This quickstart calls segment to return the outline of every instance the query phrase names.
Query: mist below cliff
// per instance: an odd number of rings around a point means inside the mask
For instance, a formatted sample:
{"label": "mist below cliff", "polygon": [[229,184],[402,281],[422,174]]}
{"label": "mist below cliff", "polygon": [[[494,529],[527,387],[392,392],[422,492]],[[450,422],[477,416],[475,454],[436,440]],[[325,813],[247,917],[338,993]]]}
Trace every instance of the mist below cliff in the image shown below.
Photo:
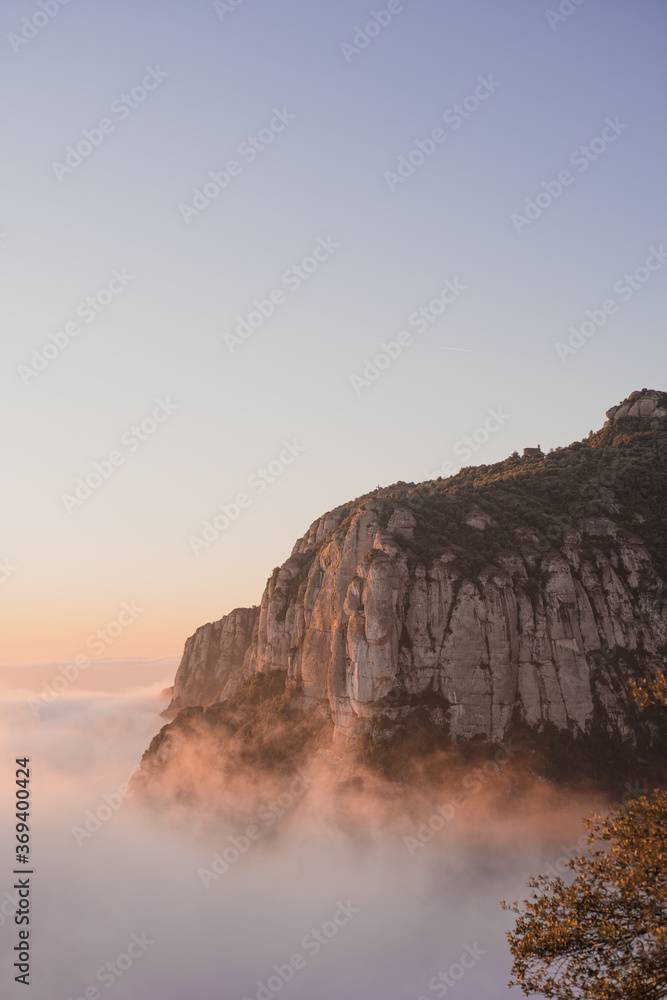
{"label": "mist below cliff", "polygon": [[[511,922],[498,900],[524,898],[527,875],[555,862],[582,835],[581,816],[593,802],[556,793],[544,783],[520,792],[506,781],[505,768],[487,768],[486,776],[458,771],[424,804],[426,825],[388,822],[392,809],[379,786],[373,794],[348,798],[348,815],[328,809],[329,791],[318,771],[297,783],[234,788],[235,811],[212,807],[209,813],[182,804],[153,813],[123,791],[145,744],[157,727],[162,683],[152,683],[129,692],[71,692],[34,718],[21,693],[6,691],[2,704],[3,802],[0,847],[8,858],[13,834],[8,803],[14,757],[31,756],[35,885],[33,896],[34,996],[37,1000],[77,1000],[93,987],[116,998],[180,1000],[252,1000],[280,995],[298,1000],[416,1000],[455,993],[460,1000],[494,1000],[506,996],[510,961],[504,934]],[[13,983],[10,953],[15,941],[10,880],[0,888],[1,973],[5,982]],[[192,794],[199,796],[207,786],[197,786],[196,760],[191,761]],[[139,955],[123,970],[130,945]]]}

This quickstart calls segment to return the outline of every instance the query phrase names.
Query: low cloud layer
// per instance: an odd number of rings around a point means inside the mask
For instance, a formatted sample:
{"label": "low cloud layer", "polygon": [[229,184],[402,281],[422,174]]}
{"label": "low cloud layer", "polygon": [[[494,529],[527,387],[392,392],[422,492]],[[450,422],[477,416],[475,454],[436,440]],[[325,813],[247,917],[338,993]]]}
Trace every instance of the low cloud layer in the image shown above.
{"label": "low cloud layer", "polygon": [[[598,802],[563,797],[543,783],[519,788],[502,768],[474,774],[463,769],[446,776],[430,800],[414,788],[394,789],[357,783],[341,800],[325,759],[319,758],[293,778],[249,781],[248,773],[222,785],[211,781],[212,760],[205,747],[191,746],[180,780],[180,801],[166,797],[147,810],[127,788],[128,779],[163,720],[159,716],[170,674],[157,678],[136,664],[132,691],[68,691],[36,718],[22,690],[7,690],[0,706],[3,748],[1,849],[5,861],[0,911],[2,995],[22,997],[9,956],[16,942],[10,870],[14,841],[12,799],[15,757],[31,756],[33,876],[31,939],[34,947],[32,996],[37,1000],[107,997],[132,1000],[273,1000],[343,1000],[414,1000],[453,995],[459,1000],[498,1000],[513,993],[506,988],[510,962],[504,932],[512,924],[498,900],[524,897],[527,876],[553,863],[582,836],[581,815]],[[410,816],[400,805],[409,798],[420,806]]]}

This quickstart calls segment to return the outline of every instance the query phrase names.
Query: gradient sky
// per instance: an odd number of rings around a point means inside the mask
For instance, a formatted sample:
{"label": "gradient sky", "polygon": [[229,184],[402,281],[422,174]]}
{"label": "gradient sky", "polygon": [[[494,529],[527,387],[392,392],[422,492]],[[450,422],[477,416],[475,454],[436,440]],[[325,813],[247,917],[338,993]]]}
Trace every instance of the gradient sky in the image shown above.
{"label": "gradient sky", "polygon": [[[462,464],[451,449],[499,407],[508,417],[468,464],[496,461],[527,445],[564,445],[601,426],[605,410],[638,387],[667,388],[664,325],[667,264],[629,295],[613,288],[667,241],[664,108],[666,11],[662,3],[586,0],[561,22],[547,17],[549,5],[527,0],[408,0],[363,50],[341,49],[384,3],[345,0],[332,4],[244,0],[221,17],[211,2],[71,0],[23,45],[10,38],[40,7],[26,0],[7,0],[0,14],[4,198],[0,212],[0,257],[4,304],[2,381],[4,530],[0,543],[3,662],[53,661],[92,651],[86,639],[117,618],[124,603],[143,609],[104,650],[104,656],[173,656],[196,627],[240,605],[258,603],[267,577],[318,515],[381,484],[425,479],[445,461]],[[27,383],[20,367],[77,316],[78,304],[107,286],[114,268],[134,278],[78,336]],[[208,549],[195,556],[187,539],[242,490],[253,502]],[[222,337],[277,287],[287,295],[270,318],[231,354]],[[188,225],[178,207],[192,201],[194,189],[236,157],[242,170]],[[413,341],[376,380],[356,393],[349,379],[404,329]],[[86,502],[68,512],[62,497],[116,449],[124,460]],[[422,334],[407,324],[409,315],[437,296],[447,279],[467,288]],[[77,167],[59,179],[53,163],[107,117],[114,127]],[[447,137],[393,192],[385,175],[438,127]],[[554,346],[611,298],[617,310],[563,362]],[[281,283],[283,273],[308,255],[321,239],[341,244],[296,291]],[[252,473],[278,458],[285,439],[306,450],[259,496],[247,484]],[[572,182],[519,233],[511,217],[569,167]],[[268,125],[278,108],[296,116],[250,164],[238,152],[239,144]],[[123,433],[150,415],[157,399],[169,399],[179,408],[133,452]],[[496,89],[458,128],[442,116],[491,75]],[[145,78],[148,66],[166,77],[123,119],[111,107]],[[615,136],[584,171],[569,158],[604,133]]]}

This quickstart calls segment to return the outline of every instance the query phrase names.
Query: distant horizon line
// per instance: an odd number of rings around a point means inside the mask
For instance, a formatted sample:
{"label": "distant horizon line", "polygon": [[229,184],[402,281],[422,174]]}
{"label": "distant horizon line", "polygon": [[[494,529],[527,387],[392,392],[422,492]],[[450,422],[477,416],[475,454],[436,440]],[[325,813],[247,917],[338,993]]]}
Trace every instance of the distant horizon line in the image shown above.
{"label": "distant horizon line", "polygon": [[[157,665],[161,663],[167,663],[181,658],[182,653],[166,656],[156,657],[134,656],[107,658],[96,658],[89,663],[85,670],[102,666],[109,666],[113,664],[120,665],[131,663],[141,663],[145,665]],[[57,666],[69,662],[69,658],[53,660],[43,660],[0,662],[0,669],[5,669],[21,667],[34,667]]]}

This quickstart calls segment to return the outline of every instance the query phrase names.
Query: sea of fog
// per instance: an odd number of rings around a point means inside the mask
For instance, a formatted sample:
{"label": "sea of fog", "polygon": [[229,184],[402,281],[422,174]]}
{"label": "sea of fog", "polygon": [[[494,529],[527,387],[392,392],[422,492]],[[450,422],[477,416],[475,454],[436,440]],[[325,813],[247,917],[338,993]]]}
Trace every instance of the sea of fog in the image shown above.
{"label": "sea of fog", "polygon": [[[507,987],[511,962],[505,935],[513,920],[498,902],[526,897],[526,878],[554,863],[583,833],[580,816],[596,803],[536,793],[534,800],[499,792],[492,771],[485,782],[460,781],[434,795],[431,830],[387,829],[386,818],[343,828],[332,820],[325,803],[295,785],[265,797],[241,829],[218,815],[212,823],[204,805],[146,811],[125,788],[145,749],[164,721],[160,718],[175,663],[125,662],[98,666],[72,682],[48,704],[34,699],[56,666],[0,668],[1,717],[0,942],[0,995],[45,1000],[273,1000],[420,1000],[451,995],[456,1000],[494,1000],[523,994]],[[15,759],[29,757],[31,802],[30,991],[14,980],[19,927],[13,921],[17,904],[15,866]]]}

